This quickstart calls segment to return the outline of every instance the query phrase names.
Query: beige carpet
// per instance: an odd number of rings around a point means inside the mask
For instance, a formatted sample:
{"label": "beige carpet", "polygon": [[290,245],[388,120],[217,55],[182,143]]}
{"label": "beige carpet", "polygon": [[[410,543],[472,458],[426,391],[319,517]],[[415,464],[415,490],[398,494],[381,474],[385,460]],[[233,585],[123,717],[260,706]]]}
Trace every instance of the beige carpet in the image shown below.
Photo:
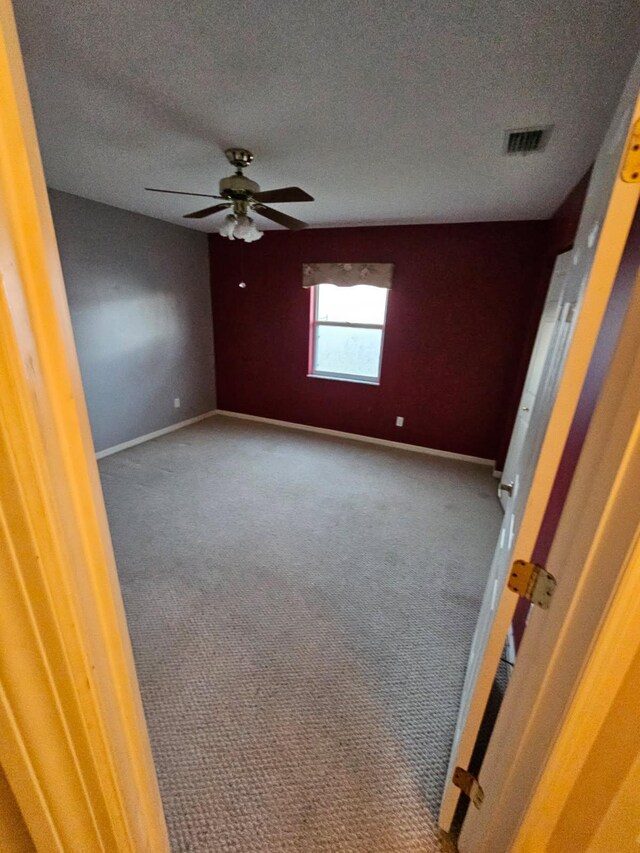
{"label": "beige carpet", "polygon": [[218,417],[102,460],[100,467],[130,630],[173,850],[214,853],[435,851],[447,849],[437,832],[436,817],[470,642],[501,517],[490,470],[479,466]]}

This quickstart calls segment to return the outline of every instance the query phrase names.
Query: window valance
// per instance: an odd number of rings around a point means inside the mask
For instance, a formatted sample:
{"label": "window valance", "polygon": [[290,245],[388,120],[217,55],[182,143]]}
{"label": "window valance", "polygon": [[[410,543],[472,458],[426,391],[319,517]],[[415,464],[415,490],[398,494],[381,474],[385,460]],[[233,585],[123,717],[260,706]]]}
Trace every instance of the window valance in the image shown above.
{"label": "window valance", "polygon": [[357,263],[317,263],[303,264],[303,288],[309,288],[321,284],[331,284],[343,287],[365,284],[390,289],[392,285],[393,264],[369,263]]}

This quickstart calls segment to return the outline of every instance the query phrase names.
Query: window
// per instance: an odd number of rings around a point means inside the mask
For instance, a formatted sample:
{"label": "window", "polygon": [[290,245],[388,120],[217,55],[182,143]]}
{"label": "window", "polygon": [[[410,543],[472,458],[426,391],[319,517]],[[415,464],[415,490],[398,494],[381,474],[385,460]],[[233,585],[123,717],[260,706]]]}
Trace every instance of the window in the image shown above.
{"label": "window", "polygon": [[369,285],[360,285],[341,287],[331,284],[319,284],[311,289],[311,311],[310,376],[349,380],[379,384],[388,289]]}

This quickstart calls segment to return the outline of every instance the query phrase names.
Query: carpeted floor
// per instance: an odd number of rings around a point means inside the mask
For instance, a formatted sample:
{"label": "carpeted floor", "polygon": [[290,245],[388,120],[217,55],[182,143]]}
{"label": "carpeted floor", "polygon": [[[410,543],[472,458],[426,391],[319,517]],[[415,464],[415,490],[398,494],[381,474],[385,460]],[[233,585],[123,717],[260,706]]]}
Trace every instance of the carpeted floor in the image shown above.
{"label": "carpeted floor", "polygon": [[389,853],[448,850],[436,829],[436,817],[472,633],[500,521],[494,481],[486,467],[218,417],[104,459],[100,469],[144,704],[174,853],[317,853]]}

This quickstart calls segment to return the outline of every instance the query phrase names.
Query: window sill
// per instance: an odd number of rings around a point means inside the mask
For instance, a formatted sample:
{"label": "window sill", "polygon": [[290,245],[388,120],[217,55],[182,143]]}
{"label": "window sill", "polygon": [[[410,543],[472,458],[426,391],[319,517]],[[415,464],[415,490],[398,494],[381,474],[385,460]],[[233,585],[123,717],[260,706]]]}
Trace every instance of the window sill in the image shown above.
{"label": "window sill", "polygon": [[333,375],[312,373],[307,375],[307,378],[321,379],[359,384],[363,384],[373,386],[379,386],[381,381],[374,379],[367,379],[355,377]]}

